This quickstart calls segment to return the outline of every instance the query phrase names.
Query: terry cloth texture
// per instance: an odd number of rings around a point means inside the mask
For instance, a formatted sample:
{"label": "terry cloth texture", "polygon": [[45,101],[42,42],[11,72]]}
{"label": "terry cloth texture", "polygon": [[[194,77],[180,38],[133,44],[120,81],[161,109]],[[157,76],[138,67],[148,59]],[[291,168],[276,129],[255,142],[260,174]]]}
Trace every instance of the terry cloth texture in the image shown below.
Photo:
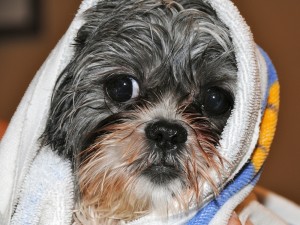
{"label": "terry cloth texture", "polygon": [[[47,59],[32,81],[10,123],[0,145],[0,221],[2,225],[13,224],[65,224],[71,224],[74,188],[70,162],[59,157],[53,150],[46,147],[41,148],[39,138],[44,130],[49,110],[52,92],[58,76],[71,59],[74,51],[72,44],[78,30],[84,22],[82,13],[100,0],[83,0],[78,12],[67,31]],[[214,196],[209,185],[205,185],[202,208],[191,208],[189,212],[181,215],[173,215],[167,220],[159,221],[156,216],[151,214],[129,224],[133,225],[138,224],[212,224],[225,225],[235,207],[250,193],[258,179],[261,172],[261,168],[268,154],[276,126],[279,101],[279,87],[275,70],[266,54],[255,45],[249,28],[237,9],[230,0],[207,0],[215,10],[220,19],[226,24],[230,31],[234,47],[238,69],[237,90],[234,108],[221,136],[219,152],[228,162],[224,164],[225,170],[220,179],[217,175],[214,179],[219,185],[221,192],[219,196]],[[294,215],[299,209],[287,203],[285,209],[293,214],[292,218],[298,218]],[[248,214],[251,219],[258,215],[248,208]],[[272,200],[268,205],[272,210],[278,201]],[[291,223],[297,224],[294,219]],[[287,209],[293,208],[292,212]]]}

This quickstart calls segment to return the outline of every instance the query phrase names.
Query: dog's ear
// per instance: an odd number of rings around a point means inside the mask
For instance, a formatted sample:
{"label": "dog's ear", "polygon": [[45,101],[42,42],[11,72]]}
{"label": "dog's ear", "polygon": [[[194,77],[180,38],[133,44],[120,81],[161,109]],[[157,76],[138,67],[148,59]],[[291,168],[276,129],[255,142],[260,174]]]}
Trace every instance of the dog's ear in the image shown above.
{"label": "dog's ear", "polygon": [[110,0],[108,1],[101,1],[96,5],[90,8],[86,11],[84,12],[82,16],[84,17],[85,23],[79,30],[76,37],[75,38],[75,42],[76,50],[78,51],[82,49],[85,45],[89,39],[97,29],[99,27],[111,16],[108,15],[112,14],[119,5],[122,0]]}

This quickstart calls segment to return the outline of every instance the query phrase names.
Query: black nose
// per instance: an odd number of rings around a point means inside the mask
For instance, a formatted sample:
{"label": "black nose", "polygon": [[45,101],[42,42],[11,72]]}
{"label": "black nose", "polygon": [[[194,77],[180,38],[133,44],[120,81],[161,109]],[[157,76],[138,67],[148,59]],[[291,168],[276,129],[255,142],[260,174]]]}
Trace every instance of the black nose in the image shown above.
{"label": "black nose", "polygon": [[158,147],[165,150],[173,150],[177,149],[179,145],[185,143],[187,140],[187,132],[185,128],[181,125],[177,123],[173,123],[163,120],[153,123],[148,125],[145,129],[146,137],[151,140],[155,142],[157,146]]}

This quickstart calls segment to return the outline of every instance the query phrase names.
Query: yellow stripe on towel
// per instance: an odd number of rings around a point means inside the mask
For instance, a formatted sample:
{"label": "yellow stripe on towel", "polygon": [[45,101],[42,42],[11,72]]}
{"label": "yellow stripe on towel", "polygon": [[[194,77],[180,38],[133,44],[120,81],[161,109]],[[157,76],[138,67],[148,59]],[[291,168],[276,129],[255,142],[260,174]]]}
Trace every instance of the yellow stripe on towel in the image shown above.
{"label": "yellow stripe on towel", "polygon": [[259,171],[267,156],[269,152],[272,141],[275,133],[278,116],[279,104],[279,93],[280,89],[278,81],[276,81],[270,88],[270,93],[268,99],[267,106],[264,113],[260,127],[260,133],[258,141],[256,148],[253,153],[252,158],[251,160],[254,166],[256,172],[258,172]]}

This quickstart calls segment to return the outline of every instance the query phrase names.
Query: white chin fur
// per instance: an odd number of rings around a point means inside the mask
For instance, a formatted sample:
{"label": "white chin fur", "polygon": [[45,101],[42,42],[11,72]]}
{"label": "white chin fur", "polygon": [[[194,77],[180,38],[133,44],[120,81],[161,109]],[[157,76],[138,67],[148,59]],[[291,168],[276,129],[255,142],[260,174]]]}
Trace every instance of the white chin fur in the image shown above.
{"label": "white chin fur", "polygon": [[151,204],[151,211],[155,214],[159,215],[159,217],[166,218],[170,214],[180,211],[181,209],[177,201],[174,200],[174,194],[180,196],[184,192],[184,188],[182,183],[179,179],[175,179],[164,185],[155,184],[146,177],[141,176],[137,181],[134,191],[138,198],[146,198],[150,200]]}

